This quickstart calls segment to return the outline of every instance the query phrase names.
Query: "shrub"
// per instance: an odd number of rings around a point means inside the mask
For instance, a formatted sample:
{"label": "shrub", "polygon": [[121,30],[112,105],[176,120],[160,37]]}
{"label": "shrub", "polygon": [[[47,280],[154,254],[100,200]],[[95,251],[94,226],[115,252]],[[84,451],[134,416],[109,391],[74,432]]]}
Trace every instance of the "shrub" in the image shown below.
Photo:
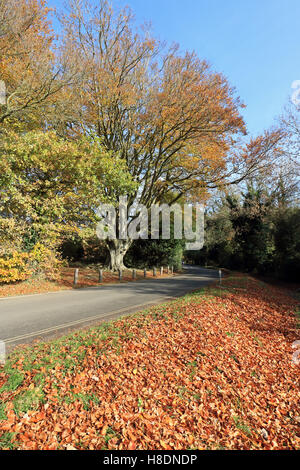
{"label": "shrub", "polygon": [[27,253],[22,253],[14,252],[7,257],[0,257],[0,283],[11,283],[19,281],[23,281],[29,278],[32,272],[28,264],[29,256]]}
{"label": "shrub", "polygon": [[51,280],[57,280],[60,275],[60,270],[62,266],[62,262],[59,258],[55,250],[49,248],[38,241],[29,255],[29,261],[32,273],[36,276],[44,276]]}

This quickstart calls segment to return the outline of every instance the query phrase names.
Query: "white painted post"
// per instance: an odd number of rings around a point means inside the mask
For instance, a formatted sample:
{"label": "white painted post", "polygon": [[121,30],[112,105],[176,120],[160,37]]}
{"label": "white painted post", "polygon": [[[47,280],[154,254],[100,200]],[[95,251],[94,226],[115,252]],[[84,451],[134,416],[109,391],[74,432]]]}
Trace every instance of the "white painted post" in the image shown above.
{"label": "white painted post", "polygon": [[99,283],[102,283],[103,281],[103,271],[101,268],[99,271]]}
{"label": "white painted post", "polygon": [[6,360],[6,346],[4,341],[0,341],[0,365],[4,365]]}
{"label": "white painted post", "polygon": [[162,277],[164,269],[162,266],[160,269],[160,274]]}
{"label": "white painted post", "polygon": [[148,269],[144,268],[144,278],[148,277],[147,276],[147,270]]}
{"label": "white painted post", "polygon": [[79,273],[79,269],[77,267],[74,272],[74,286],[75,288],[78,282]]}
{"label": "white painted post", "polygon": [[219,284],[221,287],[222,279],[222,271],[220,268],[219,273]]}
{"label": "white painted post", "polygon": [[174,265],[173,267],[172,265],[171,270],[172,276],[174,273]]}
{"label": "white painted post", "polygon": [[157,272],[156,267],[153,267],[153,276],[156,277],[157,276]]}
{"label": "white painted post", "polygon": [[119,269],[119,281],[121,281],[123,277],[123,274],[121,269]]}

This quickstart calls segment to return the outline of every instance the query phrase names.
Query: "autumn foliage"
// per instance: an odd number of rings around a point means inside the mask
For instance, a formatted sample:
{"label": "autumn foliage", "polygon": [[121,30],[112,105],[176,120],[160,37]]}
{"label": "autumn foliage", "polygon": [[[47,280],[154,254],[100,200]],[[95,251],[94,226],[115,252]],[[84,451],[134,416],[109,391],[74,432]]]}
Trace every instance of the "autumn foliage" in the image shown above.
{"label": "autumn foliage", "polygon": [[23,253],[13,252],[12,255],[7,258],[0,258],[0,283],[12,283],[18,281],[22,281],[26,279],[30,276],[31,272],[28,266],[28,261],[29,257],[27,253]]}
{"label": "autumn foliage", "polygon": [[3,448],[36,449],[265,449],[299,449],[299,366],[292,363],[292,344],[299,336],[295,319],[296,300],[286,290],[270,286],[250,278],[236,276],[227,280],[222,288],[216,286],[116,322],[81,332],[55,342],[40,344],[15,353],[0,374],[1,397],[0,420],[0,441]]}

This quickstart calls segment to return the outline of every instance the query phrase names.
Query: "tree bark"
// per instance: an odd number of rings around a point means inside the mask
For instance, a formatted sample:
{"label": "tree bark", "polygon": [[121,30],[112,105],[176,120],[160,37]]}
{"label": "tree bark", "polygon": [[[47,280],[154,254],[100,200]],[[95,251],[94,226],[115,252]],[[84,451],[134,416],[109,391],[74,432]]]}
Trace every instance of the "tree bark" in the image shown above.
{"label": "tree bark", "polygon": [[113,271],[117,271],[121,269],[126,269],[126,266],[124,264],[124,257],[132,243],[132,240],[121,240],[118,239],[114,240],[109,240],[106,242],[109,250],[110,256],[110,269]]}

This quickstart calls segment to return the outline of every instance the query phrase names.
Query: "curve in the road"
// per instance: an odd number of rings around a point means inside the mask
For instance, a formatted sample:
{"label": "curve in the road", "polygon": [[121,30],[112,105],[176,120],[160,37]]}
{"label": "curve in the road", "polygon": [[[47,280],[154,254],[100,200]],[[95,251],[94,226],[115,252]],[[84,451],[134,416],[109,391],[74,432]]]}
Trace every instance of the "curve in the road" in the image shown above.
{"label": "curve in the road", "polygon": [[168,278],[140,281],[132,283],[110,285],[38,295],[0,299],[0,339],[11,347],[21,343],[29,342],[37,338],[44,338],[54,333],[62,333],[80,326],[102,321],[111,318],[116,318],[124,314],[139,310],[149,305],[160,303],[169,299],[183,295],[188,292],[206,285],[217,279],[217,271],[196,267],[187,267],[184,274]]}

